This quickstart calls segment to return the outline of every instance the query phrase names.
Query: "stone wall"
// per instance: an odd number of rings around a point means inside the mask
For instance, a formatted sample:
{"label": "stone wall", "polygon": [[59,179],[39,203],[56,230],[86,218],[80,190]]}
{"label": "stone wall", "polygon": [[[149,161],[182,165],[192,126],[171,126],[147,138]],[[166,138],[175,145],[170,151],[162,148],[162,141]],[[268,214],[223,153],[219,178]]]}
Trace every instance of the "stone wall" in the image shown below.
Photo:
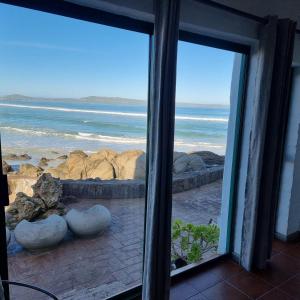
{"label": "stone wall", "polygon": [[[137,179],[135,180],[62,180],[63,188],[63,194],[65,197],[69,196],[73,196],[77,198],[95,199],[99,198],[104,199],[117,199],[140,198],[144,197],[145,193],[145,185],[144,180]],[[175,176],[173,180],[173,192],[178,193],[202,186],[220,179],[222,179],[223,173],[223,166],[209,168],[208,170],[191,172]]]}

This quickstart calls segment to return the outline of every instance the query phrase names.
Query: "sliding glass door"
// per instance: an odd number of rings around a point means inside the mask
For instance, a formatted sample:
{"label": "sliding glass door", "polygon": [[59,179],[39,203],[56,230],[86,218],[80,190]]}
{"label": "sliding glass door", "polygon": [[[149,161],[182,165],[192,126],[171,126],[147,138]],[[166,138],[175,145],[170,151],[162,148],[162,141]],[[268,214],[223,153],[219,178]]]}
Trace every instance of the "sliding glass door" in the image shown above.
{"label": "sliding glass door", "polygon": [[[6,221],[9,239],[7,248],[10,280],[37,286],[54,294],[60,299],[72,299],[81,295],[83,300],[91,296],[101,299],[141,284],[142,274],[144,230],[146,145],[147,126],[148,60],[148,35],[16,7],[1,5],[0,79],[2,83],[0,94],[0,123],[4,171],[8,174],[10,204],[6,210]],[[11,288],[11,299],[44,299],[39,292],[15,286]]]}
{"label": "sliding glass door", "polygon": [[[231,220],[234,213],[235,183],[237,178],[240,132],[242,121],[246,48],[197,35],[188,39],[189,34],[180,30],[177,64],[177,83],[172,75],[176,73],[176,59],[164,70],[170,75],[167,83],[162,81],[160,88],[171,99],[171,90],[176,87],[176,106],[174,112],[161,96],[159,104],[153,84],[155,76],[161,76],[151,68],[157,45],[153,43],[149,46],[149,38],[153,33],[153,23],[141,28],[150,28],[147,34],[137,26],[136,32],[2,4],[0,8],[0,79],[2,83],[0,91],[0,124],[4,171],[8,176],[10,205],[6,209],[7,244],[9,279],[42,288],[63,299],[107,298],[131,290],[141,294],[143,266],[153,263],[143,252],[155,247],[150,237],[145,245],[145,221],[159,229],[172,227],[171,237],[167,230],[161,230],[160,241],[171,241],[171,249],[154,249],[163,256],[171,251],[170,275],[179,274],[230,251],[232,225]],[[152,179],[150,188],[163,194],[169,189],[172,193],[160,205],[172,208],[172,222],[166,223],[159,210],[154,213],[151,206],[154,202],[146,203],[147,183],[150,174]],[[21,287],[11,287],[11,299],[44,299],[39,292]],[[171,156],[173,151],[173,159],[165,173],[174,175],[156,181],[153,166]],[[174,149],[162,146],[164,142],[162,132],[172,134],[172,119],[175,123]],[[144,275],[157,275],[158,269],[144,268]],[[156,153],[147,160],[147,142]],[[153,143],[155,135],[162,151],[156,151]],[[173,45],[177,42],[175,34],[172,38]],[[160,49],[164,58],[166,49]],[[109,22],[100,18],[98,23]],[[149,133],[153,140],[147,141]],[[163,181],[167,186],[158,186]],[[116,22],[119,28],[122,22]]]}

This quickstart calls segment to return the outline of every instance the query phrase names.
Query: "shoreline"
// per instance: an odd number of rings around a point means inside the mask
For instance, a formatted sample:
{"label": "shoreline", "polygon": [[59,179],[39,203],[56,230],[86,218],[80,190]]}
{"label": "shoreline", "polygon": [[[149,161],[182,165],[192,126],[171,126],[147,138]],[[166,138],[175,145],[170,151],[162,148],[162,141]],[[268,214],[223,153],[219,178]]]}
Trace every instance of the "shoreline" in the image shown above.
{"label": "shoreline", "polygon": [[[119,147],[100,147],[97,149],[92,150],[88,150],[80,149],[75,147],[71,149],[64,149],[55,147],[51,148],[27,148],[19,147],[21,148],[11,147],[2,147],[2,160],[5,161],[17,171],[20,167],[20,165],[27,163],[38,166],[41,159],[44,158],[51,159],[48,163],[49,167],[56,167],[62,161],[57,158],[65,155],[69,156],[70,153],[76,151],[82,151],[89,155],[94,154],[102,150],[109,149],[118,153],[129,151],[145,151],[144,147],[127,147],[119,149]],[[205,147],[201,147],[201,150],[199,148],[194,150],[188,151],[182,151],[179,147],[179,149],[174,148],[174,152],[182,152],[187,154],[191,154],[200,151],[205,151],[213,153],[219,156],[224,157],[225,155],[224,151],[217,151],[208,147],[208,149]],[[31,158],[27,160],[15,160],[4,158],[10,155],[15,155],[20,156],[25,154],[30,156]]]}

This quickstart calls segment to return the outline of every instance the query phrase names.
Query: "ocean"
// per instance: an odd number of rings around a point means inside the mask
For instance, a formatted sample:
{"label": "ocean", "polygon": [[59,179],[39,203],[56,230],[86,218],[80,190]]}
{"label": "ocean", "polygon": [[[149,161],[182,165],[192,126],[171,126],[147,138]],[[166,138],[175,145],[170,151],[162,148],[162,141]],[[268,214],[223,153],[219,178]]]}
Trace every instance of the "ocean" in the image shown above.
{"label": "ocean", "polygon": [[[37,160],[42,156],[53,156],[58,154],[65,154],[76,149],[80,149],[89,153],[104,148],[109,148],[119,151],[134,149],[140,149],[145,150],[146,141],[147,108],[145,102],[134,102],[114,99],[111,104],[107,101],[96,101],[84,99],[76,99],[72,100],[66,99],[32,99],[0,100],[0,127],[3,153],[27,153]],[[178,103],[176,107],[175,142],[175,150],[189,152],[207,150],[220,154],[225,154],[229,110],[228,106],[220,106],[198,105]]]}

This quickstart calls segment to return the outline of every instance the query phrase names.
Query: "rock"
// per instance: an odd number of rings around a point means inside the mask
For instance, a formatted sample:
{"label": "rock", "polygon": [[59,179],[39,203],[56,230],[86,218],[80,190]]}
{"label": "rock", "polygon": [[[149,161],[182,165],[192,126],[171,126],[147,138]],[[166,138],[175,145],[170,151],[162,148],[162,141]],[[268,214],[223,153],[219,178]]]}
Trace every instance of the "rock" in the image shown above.
{"label": "rock", "polygon": [[99,178],[105,180],[114,179],[115,177],[115,173],[114,168],[112,164],[106,160],[101,160],[103,161],[94,161],[93,163],[89,163],[89,166],[87,172],[87,177],[90,178]]}
{"label": "rock", "polygon": [[25,219],[29,221],[32,220],[42,213],[46,211],[46,207],[44,202],[41,199],[28,196],[21,192],[16,195],[16,197],[15,202],[10,205],[7,210],[7,212],[13,216],[16,222],[18,222]]}
{"label": "rock", "polygon": [[44,167],[48,166],[48,162],[52,160],[50,159],[45,158],[47,157],[42,157],[39,162],[39,166],[42,167]]}
{"label": "rock", "polygon": [[71,152],[67,160],[55,168],[50,168],[46,171],[49,173],[54,177],[62,179],[74,179],[74,180],[87,178],[86,161],[88,156],[82,151],[79,150]]}
{"label": "rock", "polygon": [[15,202],[16,195],[17,193],[22,192],[29,196],[33,196],[32,185],[36,184],[37,178],[30,178],[17,175],[8,175],[9,196],[9,197],[10,202],[11,204],[14,200]]}
{"label": "rock", "polygon": [[174,174],[178,174],[187,172],[204,170],[206,167],[204,162],[201,157],[195,154],[177,153],[174,157],[173,170]]}
{"label": "rock", "polygon": [[47,208],[52,208],[56,206],[59,202],[62,197],[63,190],[62,189],[62,185],[59,180],[56,179],[51,176],[51,174],[45,173],[40,176],[40,177],[36,183],[32,186],[33,192],[33,197],[41,198],[44,202]]}
{"label": "rock", "polygon": [[41,175],[43,171],[43,169],[39,167],[34,166],[31,164],[22,164],[18,172],[19,175],[31,177],[37,177]]}
{"label": "rock", "polygon": [[14,160],[16,161],[21,160],[25,161],[23,160],[30,160],[31,158],[32,157],[27,154],[23,154],[19,155],[15,154],[8,154],[6,155],[5,156],[4,154],[3,159],[8,160]]}
{"label": "rock", "polygon": [[46,211],[46,207],[44,203],[41,199],[28,196],[21,192],[16,195],[16,199],[15,200],[6,210],[7,215],[9,216],[7,219],[7,224],[10,228],[14,228],[20,221],[24,220],[28,220],[28,221],[37,219],[38,217]]}
{"label": "rock", "polygon": [[144,179],[146,174],[145,175],[146,169],[146,156],[144,152],[140,150],[130,150],[132,151],[127,151],[123,152],[113,159],[112,164],[113,164],[116,174],[116,178],[121,179]]}
{"label": "rock", "polygon": [[95,235],[101,233],[110,225],[111,221],[111,215],[108,209],[101,205],[96,205],[84,211],[79,211],[75,209],[71,209],[66,215],[66,220],[69,227],[71,231],[75,234],[79,236],[90,236]]}
{"label": "rock", "polygon": [[210,151],[197,151],[199,152],[195,152],[191,153],[200,156],[203,160],[208,166],[213,165],[224,165],[225,156],[221,156],[214,153]]}
{"label": "rock", "polygon": [[21,221],[15,228],[15,237],[18,243],[25,248],[31,250],[43,249],[55,246],[62,241],[67,232],[67,226],[66,222],[63,217],[56,215],[52,215],[48,217],[48,218],[34,222],[29,222],[25,220]]}
{"label": "rock", "polygon": [[10,231],[6,226],[6,241],[7,245],[8,245],[11,239],[11,235]]}
{"label": "rock", "polygon": [[7,208],[7,211],[11,216],[7,222],[11,228],[15,227],[17,223],[23,220],[34,221],[38,219],[42,219],[52,214],[64,215],[64,205],[60,201],[62,197],[62,186],[59,180],[55,179],[49,174],[42,174],[35,184],[32,187],[33,193],[32,197],[25,194],[21,192],[17,193],[15,201]]}
{"label": "rock", "polygon": [[12,167],[8,164],[7,163],[6,161],[2,161],[2,164],[3,174],[6,174],[13,171]]}

